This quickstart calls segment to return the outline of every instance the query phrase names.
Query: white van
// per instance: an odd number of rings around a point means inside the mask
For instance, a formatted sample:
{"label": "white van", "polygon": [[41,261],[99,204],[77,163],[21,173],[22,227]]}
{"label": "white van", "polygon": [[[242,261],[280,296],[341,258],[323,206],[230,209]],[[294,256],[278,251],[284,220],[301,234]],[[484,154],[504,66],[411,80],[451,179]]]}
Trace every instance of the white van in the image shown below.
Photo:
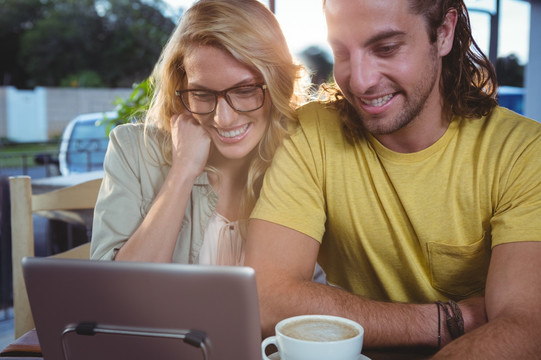
{"label": "white van", "polygon": [[64,129],[60,145],[59,158],[59,167],[61,175],[67,175],[77,173],[81,173],[98,170],[103,170],[103,163],[109,140],[107,133],[107,124],[101,123],[104,118],[113,119],[117,119],[117,113],[113,111],[109,112],[103,112],[82,114],[74,118]]}

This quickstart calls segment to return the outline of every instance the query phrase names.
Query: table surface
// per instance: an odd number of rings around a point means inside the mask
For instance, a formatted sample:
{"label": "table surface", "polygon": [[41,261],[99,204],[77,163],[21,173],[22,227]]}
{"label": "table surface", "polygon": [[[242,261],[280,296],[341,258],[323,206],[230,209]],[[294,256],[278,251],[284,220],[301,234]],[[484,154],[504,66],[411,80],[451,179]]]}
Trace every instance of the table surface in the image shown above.
{"label": "table surface", "polygon": [[[399,349],[382,349],[378,350],[370,349],[365,349],[359,360],[365,360],[369,359],[374,360],[421,360],[428,359],[434,354],[431,351],[408,348],[403,348]],[[18,339],[11,344],[17,346],[17,350],[24,350],[26,348],[32,352],[25,353],[21,351],[21,356],[8,356],[4,357],[0,356],[0,360],[19,359],[17,360],[28,359],[42,359],[42,358],[31,353],[36,351],[37,347],[39,350],[39,343],[36,331],[33,329]],[[273,354],[269,357],[273,360],[279,360],[279,356]]]}
{"label": "table surface", "polygon": [[36,179],[31,181],[32,185],[32,190],[34,194],[38,194],[44,192],[50,191],[61,188],[78,184],[86,181],[103,178],[105,171],[99,170],[85,173],[81,173],[63,176],[58,176]]}

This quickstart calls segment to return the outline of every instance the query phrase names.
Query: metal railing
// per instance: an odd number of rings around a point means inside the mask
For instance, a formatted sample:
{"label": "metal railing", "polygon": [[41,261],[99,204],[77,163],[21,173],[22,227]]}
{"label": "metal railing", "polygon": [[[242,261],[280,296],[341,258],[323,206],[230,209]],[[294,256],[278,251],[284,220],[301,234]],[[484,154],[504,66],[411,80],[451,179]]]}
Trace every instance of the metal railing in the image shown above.
{"label": "metal railing", "polygon": [[[108,139],[73,139],[69,146],[65,144],[62,148],[58,142],[48,144],[55,145],[58,149],[52,150],[18,151],[2,151],[2,147],[0,147],[0,177],[19,175],[26,175],[30,176],[34,179],[76,172],[86,172],[101,169],[107,146]],[[64,168],[60,172],[60,162]]]}
{"label": "metal railing", "polygon": [[28,175],[34,178],[39,178],[59,175],[58,166],[58,151],[42,151],[38,152],[20,152],[0,153],[0,176]]}

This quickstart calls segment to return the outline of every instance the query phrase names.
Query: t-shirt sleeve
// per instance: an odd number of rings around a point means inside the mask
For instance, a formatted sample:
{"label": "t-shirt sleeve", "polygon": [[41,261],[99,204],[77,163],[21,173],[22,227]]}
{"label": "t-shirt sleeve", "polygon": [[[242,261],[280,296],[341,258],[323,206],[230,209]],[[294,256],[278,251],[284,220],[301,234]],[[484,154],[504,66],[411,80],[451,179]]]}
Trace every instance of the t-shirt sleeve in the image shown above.
{"label": "t-shirt sleeve", "polygon": [[299,112],[299,124],[276,152],[272,164],[266,173],[260,197],[250,218],[265,220],[293,229],[309,236],[320,242],[324,234],[326,217],[324,189],[324,158],[322,152],[322,139],[319,135],[324,130],[320,128],[316,108],[312,106],[303,108]]}
{"label": "t-shirt sleeve", "polygon": [[[494,210],[494,215],[491,220],[492,234],[492,247],[504,243],[523,241],[541,241],[541,127],[536,123],[532,123],[530,130],[523,132],[524,138],[514,139],[516,144],[522,144],[509,154],[511,159],[506,168],[501,174],[500,184],[497,195],[497,205]],[[513,137],[513,130],[508,136]]]}

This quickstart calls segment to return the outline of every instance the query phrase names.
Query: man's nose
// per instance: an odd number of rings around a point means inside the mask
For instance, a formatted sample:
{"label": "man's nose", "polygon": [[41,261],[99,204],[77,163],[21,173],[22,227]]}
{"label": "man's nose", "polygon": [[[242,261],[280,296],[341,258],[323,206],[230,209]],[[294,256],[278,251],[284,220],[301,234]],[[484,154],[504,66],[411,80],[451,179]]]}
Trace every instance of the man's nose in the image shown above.
{"label": "man's nose", "polygon": [[380,73],[379,73],[376,60],[368,54],[364,53],[359,53],[351,56],[350,67],[350,75],[349,84],[351,91],[358,95],[364,94],[377,85],[380,79]]}

